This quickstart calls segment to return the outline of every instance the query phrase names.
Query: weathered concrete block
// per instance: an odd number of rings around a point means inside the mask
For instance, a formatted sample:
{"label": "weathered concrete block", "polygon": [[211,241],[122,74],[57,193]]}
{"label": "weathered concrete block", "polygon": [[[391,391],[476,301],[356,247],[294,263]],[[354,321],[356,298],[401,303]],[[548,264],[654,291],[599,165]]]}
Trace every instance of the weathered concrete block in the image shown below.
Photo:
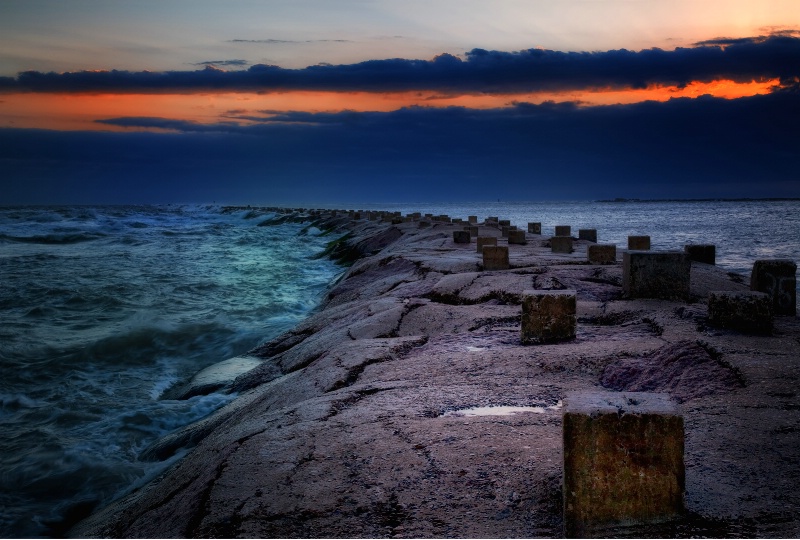
{"label": "weathered concrete block", "polygon": [[573,250],[573,240],[571,236],[555,236],[550,238],[551,248],[552,253],[571,253]]}
{"label": "weathered concrete block", "polygon": [[482,253],[484,246],[497,246],[497,237],[483,237],[477,236],[477,252]]}
{"label": "weathered concrete block", "polygon": [[645,251],[651,249],[651,243],[650,236],[628,236],[628,250],[640,250]]}
{"label": "weathered concrete block", "polygon": [[690,280],[691,262],[685,253],[674,251],[661,252],[643,251],[631,251],[623,253],[623,294],[630,298],[654,298],[687,300],[690,293]]}
{"label": "weathered concrete block", "polygon": [[523,245],[527,244],[525,232],[521,230],[509,230],[508,235],[508,244],[516,244]]}
{"label": "weathered concrete block", "polygon": [[563,225],[559,225],[555,226],[555,236],[571,236],[571,226]]}
{"label": "weathered concrete block", "polygon": [[541,234],[541,222],[529,222],[528,225],[528,233],[535,234]]}
{"label": "weathered concrete block", "polygon": [[607,536],[605,528],[618,524],[658,522],[678,516],[684,509],[685,476],[684,455],[684,422],[676,407],[667,394],[636,392],[586,392],[567,392],[563,406],[563,486],[565,534],[567,538],[578,537]]}
{"label": "weathered concrete block", "polygon": [[477,221],[477,216],[468,216],[468,222],[473,224],[477,224],[478,220]]}
{"label": "weathered concrete block", "polygon": [[764,259],[755,261],[751,277],[751,290],[768,293],[772,301],[774,315],[789,315],[794,316],[796,312],[796,272],[797,266],[794,261],[786,259]]}
{"label": "weathered concrete block", "polygon": [[404,219],[400,217],[393,217],[391,221],[392,224],[400,224],[404,222]]}
{"label": "weathered concrete block", "polygon": [[711,244],[692,244],[684,246],[684,251],[689,256],[690,260],[708,264],[715,265],[715,245]]}
{"label": "weathered concrete block", "polygon": [[477,226],[468,226],[468,229],[464,229],[469,231],[472,237],[477,237],[479,233],[479,227]]}
{"label": "weathered concrete block", "polygon": [[587,258],[590,263],[595,264],[612,264],[616,262],[616,245],[612,244],[594,244],[587,247]]}
{"label": "weathered concrete block", "polygon": [[509,226],[511,225],[510,220],[498,220],[498,225],[502,227],[503,226]]}
{"label": "weathered concrete block", "polygon": [[359,212],[355,212],[352,214],[352,218],[355,220],[360,220],[361,218],[361,213]]}
{"label": "weathered concrete block", "polygon": [[453,231],[453,239],[454,243],[469,244],[471,239],[471,234],[467,231],[462,231]]}
{"label": "weathered concrete block", "polygon": [[711,291],[708,298],[708,323],[714,326],[735,330],[743,333],[767,335],[771,334],[773,325],[772,300],[766,293],[754,291]]}
{"label": "weathered concrete block", "polygon": [[504,225],[506,226],[501,226],[501,233],[502,237],[507,238],[509,233],[510,227],[511,226]]}
{"label": "weathered concrete block", "polygon": [[482,248],[483,260],[483,266],[484,270],[504,270],[510,267],[509,263],[508,246],[498,246],[485,246]]}
{"label": "weathered concrete block", "polygon": [[597,229],[579,229],[579,239],[593,242],[597,242]]}
{"label": "weathered concrete block", "polygon": [[431,222],[427,220],[420,220],[418,223],[418,227],[421,228],[426,228],[431,226]]}
{"label": "weathered concrete block", "polygon": [[536,290],[530,289],[523,291],[521,326],[521,340],[523,344],[536,344],[557,342],[570,340],[575,338],[576,330],[576,290]]}

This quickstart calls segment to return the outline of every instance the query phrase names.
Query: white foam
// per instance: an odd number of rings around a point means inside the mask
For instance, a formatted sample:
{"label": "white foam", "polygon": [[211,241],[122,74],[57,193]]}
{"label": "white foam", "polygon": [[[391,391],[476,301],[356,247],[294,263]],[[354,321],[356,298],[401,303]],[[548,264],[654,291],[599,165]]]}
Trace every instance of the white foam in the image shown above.
{"label": "white foam", "polygon": [[476,407],[451,411],[446,412],[441,416],[450,417],[464,417],[487,416],[506,416],[521,413],[534,413],[541,414],[548,411],[561,409],[562,404],[560,400],[556,405],[546,407],[534,406],[498,406]]}

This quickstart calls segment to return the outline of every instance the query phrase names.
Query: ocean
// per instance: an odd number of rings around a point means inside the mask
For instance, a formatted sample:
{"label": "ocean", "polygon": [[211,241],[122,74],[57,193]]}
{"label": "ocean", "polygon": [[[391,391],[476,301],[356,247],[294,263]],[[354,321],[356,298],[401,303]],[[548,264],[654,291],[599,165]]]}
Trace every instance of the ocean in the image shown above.
{"label": "ocean", "polygon": [[[0,537],[60,536],[76,519],[153,478],[181,455],[160,463],[139,461],[139,452],[164,434],[201,418],[232,400],[236,396],[214,393],[185,400],[161,399],[165,391],[207,366],[245,352],[287,330],[309,315],[344,269],[324,258],[315,258],[335,237],[307,224],[287,223],[275,226],[258,226],[273,215],[258,209],[227,210],[217,206],[118,206],[114,207],[0,207],[0,429]],[[628,234],[650,234],[654,249],[681,249],[688,243],[709,243],[717,245],[717,264],[729,271],[747,273],[757,258],[788,258],[800,262],[800,201],[592,202],[493,202],[478,203],[358,204],[351,208],[446,214],[456,218],[498,216],[523,227],[530,221],[540,221],[547,236],[556,225],[598,229],[598,241],[625,247]]]}

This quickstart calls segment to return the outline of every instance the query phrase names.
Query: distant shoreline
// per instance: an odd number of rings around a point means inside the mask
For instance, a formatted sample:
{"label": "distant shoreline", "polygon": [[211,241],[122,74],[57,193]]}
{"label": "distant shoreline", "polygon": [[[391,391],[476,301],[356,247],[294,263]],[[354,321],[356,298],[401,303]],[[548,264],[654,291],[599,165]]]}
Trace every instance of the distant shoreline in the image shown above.
{"label": "distant shoreline", "polygon": [[600,203],[617,203],[638,202],[649,203],[672,202],[770,202],[793,201],[800,201],[800,197],[794,198],[693,198],[685,199],[675,198],[653,199],[627,198],[601,199],[594,201]]}

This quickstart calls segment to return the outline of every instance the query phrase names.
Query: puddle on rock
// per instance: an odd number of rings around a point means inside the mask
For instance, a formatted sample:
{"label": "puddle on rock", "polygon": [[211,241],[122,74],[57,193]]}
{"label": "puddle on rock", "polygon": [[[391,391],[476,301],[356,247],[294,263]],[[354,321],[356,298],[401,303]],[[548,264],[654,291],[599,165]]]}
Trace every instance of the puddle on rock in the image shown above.
{"label": "puddle on rock", "polygon": [[559,410],[563,406],[560,400],[557,404],[545,407],[537,406],[497,406],[475,407],[450,411],[445,412],[442,417],[464,417],[487,416],[506,416],[521,413],[536,413],[540,414],[548,411]]}

